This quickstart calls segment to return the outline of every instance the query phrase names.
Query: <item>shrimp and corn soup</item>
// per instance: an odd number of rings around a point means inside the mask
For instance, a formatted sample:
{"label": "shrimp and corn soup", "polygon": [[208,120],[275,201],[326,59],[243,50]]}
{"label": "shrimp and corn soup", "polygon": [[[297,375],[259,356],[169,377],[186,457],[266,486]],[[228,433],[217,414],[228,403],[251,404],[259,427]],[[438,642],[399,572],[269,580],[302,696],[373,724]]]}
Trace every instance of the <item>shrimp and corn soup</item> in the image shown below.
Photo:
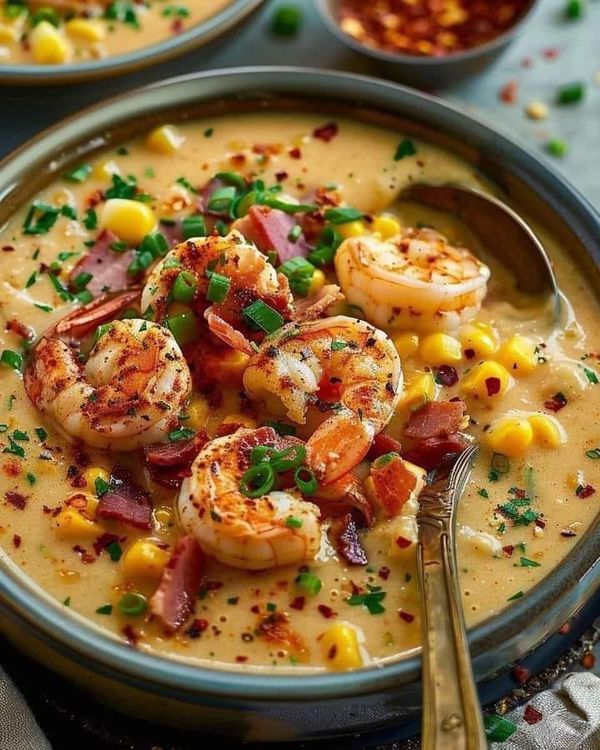
{"label": "shrimp and corn soup", "polygon": [[6,554],[60,603],[131,645],[204,664],[231,668],[304,671],[354,669],[403,656],[419,645],[419,614],[415,563],[417,495],[439,467],[475,437],[483,447],[459,512],[458,560],[467,621],[471,625],[505,608],[561,563],[596,515],[600,458],[597,305],[585,281],[541,229],[574,312],[565,328],[553,328],[537,303],[520,293],[508,271],[488,260],[479,240],[450,216],[397,199],[410,181],[456,181],[490,190],[470,165],[431,145],[373,125],[313,115],[265,112],[161,126],[86,163],[77,163],[10,219],[1,232],[0,541]]}
{"label": "shrimp and corn soup", "polygon": [[89,61],[122,54],[157,43],[180,33],[216,14],[233,0],[94,0],[0,0],[0,63],[56,65]]}

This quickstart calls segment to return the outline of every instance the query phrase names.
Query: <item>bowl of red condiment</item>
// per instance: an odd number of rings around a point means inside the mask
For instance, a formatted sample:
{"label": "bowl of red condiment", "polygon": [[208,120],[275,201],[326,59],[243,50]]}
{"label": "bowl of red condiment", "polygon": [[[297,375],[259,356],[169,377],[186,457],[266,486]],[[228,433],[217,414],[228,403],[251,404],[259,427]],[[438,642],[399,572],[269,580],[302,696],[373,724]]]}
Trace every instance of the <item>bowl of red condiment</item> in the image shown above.
{"label": "bowl of red condiment", "polygon": [[403,82],[423,88],[436,88],[477,73],[497,58],[522,29],[524,24],[530,17],[537,0],[315,0],[327,27],[344,43],[356,51],[373,59],[382,67],[387,75]]}

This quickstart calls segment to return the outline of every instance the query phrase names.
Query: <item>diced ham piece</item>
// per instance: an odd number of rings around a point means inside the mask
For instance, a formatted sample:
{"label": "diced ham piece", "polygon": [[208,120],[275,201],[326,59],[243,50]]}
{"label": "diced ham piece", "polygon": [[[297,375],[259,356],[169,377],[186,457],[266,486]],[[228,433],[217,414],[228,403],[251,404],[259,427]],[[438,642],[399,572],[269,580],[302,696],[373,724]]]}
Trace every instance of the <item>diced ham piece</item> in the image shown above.
{"label": "diced ham piece", "polygon": [[428,471],[436,469],[449,458],[463,451],[468,444],[468,440],[458,432],[447,437],[434,437],[418,442],[408,451],[403,454],[404,458]]}
{"label": "diced ham piece", "polygon": [[110,481],[110,488],[100,499],[96,511],[96,517],[113,520],[141,529],[151,529],[152,508],[152,502],[149,494],[133,481],[129,472],[122,467],[115,467],[112,473]]}
{"label": "diced ham piece", "polygon": [[274,209],[267,206],[255,205],[250,207],[247,215],[235,221],[232,228],[237,229],[248,240],[256,245],[262,252],[267,253],[271,251],[277,252],[279,263],[283,263],[291,258],[299,256],[306,257],[310,249],[303,234],[294,242],[289,239],[290,232],[297,223],[294,217],[278,209]]}
{"label": "diced ham piece", "polygon": [[71,283],[82,273],[89,273],[93,276],[86,287],[95,298],[105,292],[118,292],[126,289],[135,282],[135,278],[128,274],[127,269],[134,258],[135,252],[132,248],[127,249],[123,252],[116,252],[110,248],[112,244],[119,241],[118,237],[109,230],[104,230],[98,236],[94,244],[87,255],[82,258],[75,266],[71,272],[69,279]]}
{"label": "diced ham piece", "polygon": [[370,478],[374,500],[385,517],[390,518],[397,517],[413,494],[418,494],[424,485],[424,473],[420,467],[413,465],[396,455],[378,466],[376,460],[371,467]]}
{"label": "diced ham piece", "polygon": [[302,300],[298,300],[294,306],[295,313],[294,320],[298,322],[303,322],[313,320],[318,318],[325,313],[330,306],[344,298],[344,296],[337,285],[333,284],[326,284],[317,294]]}
{"label": "diced ham piece", "polygon": [[160,584],[150,600],[150,611],[160,619],[168,631],[174,632],[182,625],[193,611],[196,598],[202,586],[205,570],[205,558],[199,544],[193,536],[187,535],[178,540],[168,563],[164,570]]}
{"label": "diced ham piece", "polygon": [[351,513],[348,513],[332,520],[329,532],[329,538],[337,552],[348,562],[352,565],[365,565],[369,562],[366,553],[362,546],[358,532],[357,525]]}
{"label": "diced ham piece", "polygon": [[461,400],[440,402],[432,401],[428,402],[418,410],[411,413],[408,423],[403,433],[411,439],[422,440],[450,435],[458,431],[466,409],[465,405]]}

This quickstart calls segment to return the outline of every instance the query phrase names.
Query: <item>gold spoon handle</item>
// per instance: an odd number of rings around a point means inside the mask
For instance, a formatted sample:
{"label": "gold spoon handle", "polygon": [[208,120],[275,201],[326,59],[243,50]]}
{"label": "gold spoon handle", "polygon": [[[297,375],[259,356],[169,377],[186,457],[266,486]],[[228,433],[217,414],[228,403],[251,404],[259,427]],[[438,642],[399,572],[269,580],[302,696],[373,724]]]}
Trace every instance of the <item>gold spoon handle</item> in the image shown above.
{"label": "gold spoon handle", "polygon": [[485,750],[487,746],[479,702],[471,665],[462,609],[453,539],[453,511],[470,472],[472,457],[477,449],[469,448],[457,462],[448,481],[441,487],[426,488],[421,495],[421,512],[419,516],[418,570],[421,595],[422,629],[422,681],[423,687],[422,750]]}

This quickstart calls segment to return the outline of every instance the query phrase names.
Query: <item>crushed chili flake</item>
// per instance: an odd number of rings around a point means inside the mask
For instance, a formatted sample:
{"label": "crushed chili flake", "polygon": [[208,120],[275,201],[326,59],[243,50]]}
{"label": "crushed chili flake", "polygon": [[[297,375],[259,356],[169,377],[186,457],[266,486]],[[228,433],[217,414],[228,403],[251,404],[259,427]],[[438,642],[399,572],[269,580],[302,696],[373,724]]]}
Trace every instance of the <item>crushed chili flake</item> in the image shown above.
{"label": "crushed chili flake", "polygon": [[185,632],[185,634],[194,639],[199,638],[202,632],[203,632],[208,628],[209,624],[207,620],[202,618],[195,618],[192,622],[189,628]]}
{"label": "crushed chili flake", "polygon": [[326,605],[320,604],[322,605],[318,605],[318,610],[322,616],[329,619],[338,615],[333,609]]}
{"label": "crushed chili flake", "polygon": [[5,252],[13,252],[15,251],[15,247],[11,245],[3,245],[2,247],[2,251]]}
{"label": "crushed chili flake", "polygon": [[378,572],[378,576],[384,580],[388,580],[388,579],[390,575],[390,568],[386,566],[382,566],[379,570]]}
{"label": "crushed chili flake", "polygon": [[523,684],[528,680],[531,675],[530,670],[522,666],[518,665],[512,668],[512,674],[514,678],[519,684]]}
{"label": "crushed chili flake", "polygon": [[567,399],[562,392],[558,392],[549,399],[544,402],[544,407],[549,410],[553,412],[557,412],[566,406],[568,402]]}
{"label": "crushed chili flake", "polygon": [[13,543],[14,547],[18,549],[21,546],[22,540],[21,536],[17,534],[13,534]]}
{"label": "crushed chili flake", "polygon": [[414,621],[415,617],[415,616],[409,613],[402,610],[399,610],[399,615],[402,620],[408,623],[412,623]]}
{"label": "crushed chili flake", "polygon": [[87,565],[95,562],[95,556],[87,552],[85,548],[80,545],[74,545],[72,549],[78,554],[79,554],[82,562]]}
{"label": "crushed chili flake", "polygon": [[542,720],[543,714],[531,705],[527,705],[524,712],[523,719],[527,724],[532,725],[537,723]]}
{"label": "crushed chili flake", "polygon": [[284,171],[280,171],[276,173],[275,172],[275,177],[277,181],[277,182],[281,182],[288,178],[288,172]]}
{"label": "crushed chili flake", "polygon": [[294,148],[289,149],[288,153],[291,158],[296,159],[301,159],[302,153],[301,155],[301,151],[298,147],[294,147]]}
{"label": "crushed chili flake", "polygon": [[28,497],[14,490],[10,490],[5,492],[5,496],[6,500],[19,510],[23,510],[27,506]]}
{"label": "crushed chili flake", "polygon": [[298,596],[291,602],[289,606],[294,609],[298,610],[302,610],[304,608],[305,602],[305,597],[303,596]]}
{"label": "crushed chili flake", "polygon": [[402,536],[400,536],[396,538],[395,542],[397,546],[401,549],[404,549],[408,547],[412,544],[412,541]]}
{"label": "crushed chili flake", "polygon": [[505,84],[500,90],[499,97],[502,102],[506,104],[513,104],[517,102],[518,98],[519,89],[519,85],[516,80],[512,79]]}
{"label": "crushed chili flake", "polygon": [[248,657],[246,656],[238,655],[235,660],[239,663],[244,663],[248,661]]}
{"label": "crushed chili flake", "polygon": [[514,545],[509,545],[502,547],[503,554],[507,557],[511,557],[514,551],[515,547]]}
{"label": "crushed chili flake", "polygon": [[555,47],[549,47],[542,50],[542,55],[545,59],[552,60],[556,59],[560,54],[559,48]]}
{"label": "crushed chili flake", "polygon": [[107,546],[114,542],[124,541],[125,538],[111,533],[106,532],[101,535],[94,541],[92,545],[95,552],[98,557]]}
{"label": "crushed chili flake", "polygon": [[485,379],[485,384],[487,392],[488,397],[496,395],[500,392],[501,382],[499,378],[495,377],[490,377]]}
{"label": "crushed chili flake", "polygon": [[592,485],[588,484],[584,486],[581,485],[576,488],[575,494],[580,498],[584,499],[593,495],[596,491]]}
{"label": "crushed chili flake", "polygon": [[329,142],[332,138],[336,136],[339,130],[338,125],[334,122],[330,122],[326,124],[315,129],[312,133],[313,137],[324,141],[325,142]]}

